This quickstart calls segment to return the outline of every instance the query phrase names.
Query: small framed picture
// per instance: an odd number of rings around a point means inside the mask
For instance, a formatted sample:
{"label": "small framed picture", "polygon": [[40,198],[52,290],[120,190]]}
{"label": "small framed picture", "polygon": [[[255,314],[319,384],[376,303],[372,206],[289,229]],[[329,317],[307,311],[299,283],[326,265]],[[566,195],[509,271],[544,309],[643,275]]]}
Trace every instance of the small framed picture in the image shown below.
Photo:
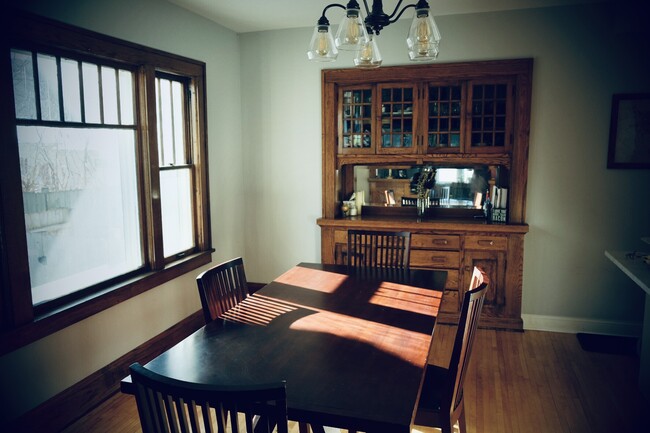
{"label": "small framed picture", "polygon": [[650,93],[641,93],[637,94],[613,94],[607,168],[650,168]]}

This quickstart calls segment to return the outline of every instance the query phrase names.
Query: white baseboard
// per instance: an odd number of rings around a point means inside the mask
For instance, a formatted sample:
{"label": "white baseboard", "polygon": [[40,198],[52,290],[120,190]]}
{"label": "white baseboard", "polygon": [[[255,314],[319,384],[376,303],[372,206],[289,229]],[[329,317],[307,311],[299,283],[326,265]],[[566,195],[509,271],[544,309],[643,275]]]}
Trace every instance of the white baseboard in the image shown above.
{"label": "white baseboard", "polygon": [[535,315],[522,314],[523,324],[525,330],[535,330],[566,333],[588,333],[608,335],[629,336],[637,337],[641,335],[642,327],[641,323],[607,321],[601,321],[579,318],[551,316]]}

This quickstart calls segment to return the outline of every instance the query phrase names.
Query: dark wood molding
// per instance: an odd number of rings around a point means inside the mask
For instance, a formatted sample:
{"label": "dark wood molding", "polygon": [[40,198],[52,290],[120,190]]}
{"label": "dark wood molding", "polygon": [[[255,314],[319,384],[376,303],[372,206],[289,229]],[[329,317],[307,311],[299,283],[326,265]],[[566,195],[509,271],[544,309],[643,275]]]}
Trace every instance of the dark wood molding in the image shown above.
{"label": "dark wood molding", "polygon": [[0,333],[0,356],[10,352],[60,330],[151,289],[209,263],[211,259],[211,251],[206,251],[188,257],[183,260],[168,265],[164,270],[157,272],[151,272],[134,278],[124,283],[119,287],[107,288],[104,292],[94,294],[86,298],[78,300],[75,305],[66,305],[59,310],[20,327]]}
{"label": "dark wood molding", "polygon": [[200,328],[204,323],[203,312],[199,310],[180,322],[72,386],[28,412],[12,421],[6,426],[0,426],[1,431],[20,433],[25,432],[58,432],[86,414],[98,405],[120,390],[120,380],[127,376],[129,366],[134,362],[146,363],[179,342],[188,335]]}

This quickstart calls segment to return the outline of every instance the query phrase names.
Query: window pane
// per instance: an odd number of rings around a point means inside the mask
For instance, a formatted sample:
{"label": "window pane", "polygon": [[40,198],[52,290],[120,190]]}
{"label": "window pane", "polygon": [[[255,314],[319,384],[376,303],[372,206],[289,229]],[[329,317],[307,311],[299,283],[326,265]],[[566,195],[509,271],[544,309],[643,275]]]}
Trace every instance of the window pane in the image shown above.
{"label": "window pane", "polygon": [[83,79],[84,102],[85,114],[85,121],[88,123],[101,123],[99,88],[99,78],[97,65],[86,63],[82,63]]}
{"label": "window pane", "polygon": [[36,102],[34,84],[34,71],[31,53],[17,50],[11,50],[13,85],[16,117],[20,119],[37,119]]}
{"label": "window pane", "polygon": [[157,78],[157,94],[158,122],[159,154],[160,166],[174,165],[174,144],[173,142],[174,138],[172,124],[173,126],[171,95],[171,81]]}
{"label": "window pane", "polygon": [[60,121],[59,95],[58,78],[58,70],[55,57],[45,55],[41,54],[37,54],[39,85],[41,109],[41,114],[42,120],[56,121]]}
{"label": "window pane", "polygon": [[103,101],[104,123],[107,124],[119,124],[118,113],[117,86],[116,69],[103,66],[101,67],[102,81],[102,91]]}
{"label": "window pane", "polygon": [[163,230],[163,242],[164,256],[169,257],[180,252],[188,250],[194,246],[194,240],[191,187],[191,173],[189,168],[169,170],[161,170],[160,175],[161,201]]}
{"label": "window pane", "polygon": [[79,76],[79,64],[77,61],[66,59],[61,59],[61,70],[64,105],[64,120],[72,122],[82,122],[81,111],[81,104]]}
{"label": "window pane", "polygon": [[135,133],[131,130],[68,129],[37,126],[18,126],[20,160],[33,304],[59,297],[139,268],[143,265],[135,154]]}
{"label": "window pane", "polygon": [[172,82],[172,103],[173,117],[174,149],[175,164],[182,164],[186,163],[183,142],[184,144],[183,99],[182,83],[178,82]]}
{"label": "window pane", "polygon": [[121,125],[134,125],[134,100],[132,80],[132,72],[125,70],[119,70],[119,81],[120,103]]}

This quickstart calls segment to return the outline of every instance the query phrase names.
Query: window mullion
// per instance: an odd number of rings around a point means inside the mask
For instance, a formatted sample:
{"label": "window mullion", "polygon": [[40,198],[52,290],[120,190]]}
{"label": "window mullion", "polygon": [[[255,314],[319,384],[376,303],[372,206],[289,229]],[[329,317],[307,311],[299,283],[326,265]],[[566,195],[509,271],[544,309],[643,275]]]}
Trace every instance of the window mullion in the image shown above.
{"label": "window mullion", "polygon": [[155,69],[150,66],[143,66],[138,73],[138,96],[140,109],[138,110],[140,130],[140,147],[142,154],[142,162],[144,209],[145,228],[143,232],[146,244],[147,260],[152,270],[159,270],[164,268],[164,258],[163,247],[159,165],[157,124],[158,125],[156,101],[156,88]]}

